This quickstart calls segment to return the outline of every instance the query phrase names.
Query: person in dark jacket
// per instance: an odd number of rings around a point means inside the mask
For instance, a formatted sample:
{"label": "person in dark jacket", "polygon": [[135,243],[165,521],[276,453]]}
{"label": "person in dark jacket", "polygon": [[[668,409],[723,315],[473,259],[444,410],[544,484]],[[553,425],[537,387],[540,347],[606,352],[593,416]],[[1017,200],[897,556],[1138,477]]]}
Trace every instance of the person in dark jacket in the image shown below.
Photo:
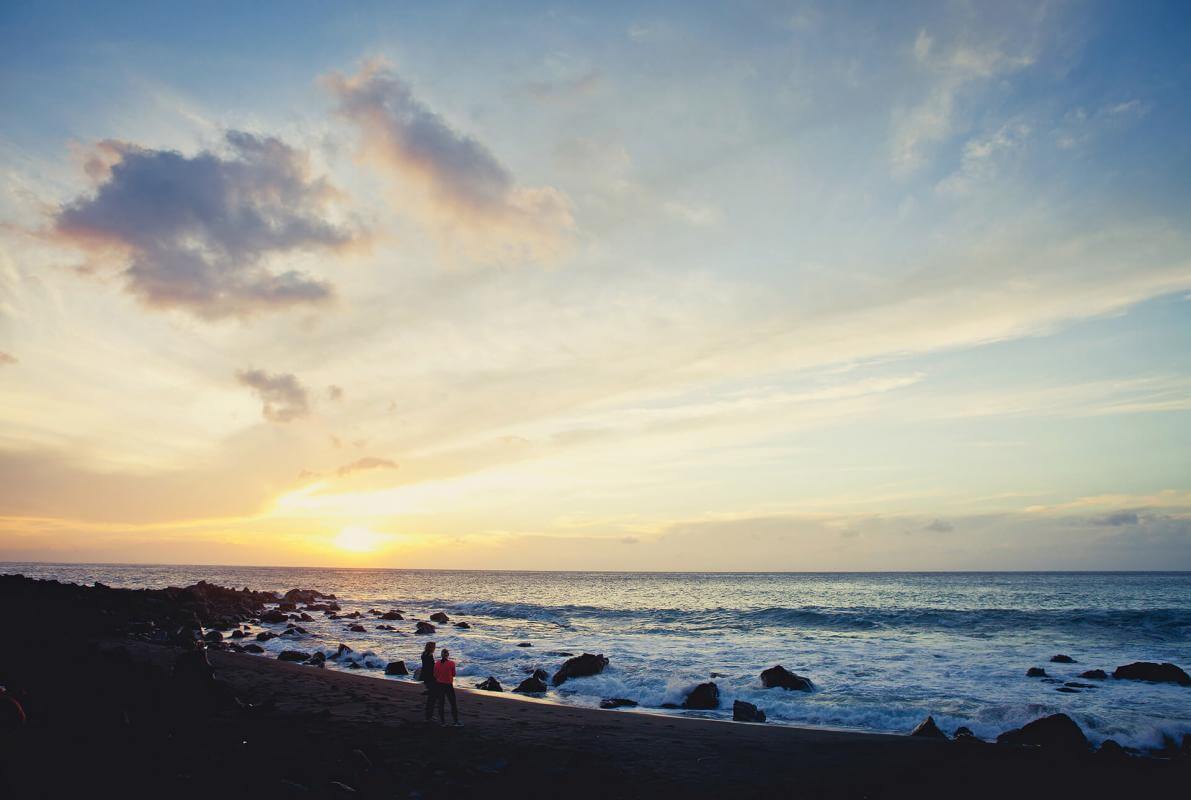
{"label": "person in dark jacket", "polygon": [[428,722],[432,720],[434,710],[438,700],[438,685],[435,678],[435,667],[434,652],[437,644],[432,641],[428,641],[425,646],[421,658],[421,667],[420,676],[426,689],[425,718]]}

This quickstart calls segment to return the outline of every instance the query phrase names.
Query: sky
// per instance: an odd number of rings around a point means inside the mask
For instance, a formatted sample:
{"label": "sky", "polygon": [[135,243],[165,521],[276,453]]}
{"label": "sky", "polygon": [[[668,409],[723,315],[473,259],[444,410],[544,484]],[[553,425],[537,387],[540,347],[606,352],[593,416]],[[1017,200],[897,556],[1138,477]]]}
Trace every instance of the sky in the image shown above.
{"label": "sky", "polygon": [[694,3],[44,3],[0,9],[0,560],[522,569],[697,570],[1191,569],[1191,10],[1182,2]]}

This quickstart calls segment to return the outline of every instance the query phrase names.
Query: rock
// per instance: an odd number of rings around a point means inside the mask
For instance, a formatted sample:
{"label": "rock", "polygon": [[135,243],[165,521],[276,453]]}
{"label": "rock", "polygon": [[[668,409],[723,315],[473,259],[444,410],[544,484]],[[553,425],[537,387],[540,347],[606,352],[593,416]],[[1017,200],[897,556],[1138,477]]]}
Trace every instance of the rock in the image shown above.
{"label": "rock", "polygon": [[408,671],[404,661],[402,660],[388,662],[385,671],[385,675],[408,675]]}
{"label": "rock", "polygon": [[1077,689],[1065,686],[1057,687],[1056,691],[1064,693],[1079,693],[1079,690]]}
{"label": "rock", "polygon": [[263,631],[259,633],[255,637],[257,641],[267,641],[273,638],[277,638],[277,635],[270,631]]}
{"label": "rock", "polygon": [[415,629],[415,633],[421,635],[432,634],[436,632],[435,626],[426,622],[420,621],[416,623]]}
{"label": "rock", "polygon": [[612,709],[628,707],[634,707],[638,706],[638,702],[634,700],[623,698],[609,698],[601,700],[599,707],[602,709]]}
{"label": "rock", "polygon": [[314,618],[307,613],[303,612],[297,616],[300,621],[313,622]]}
{"label": "rock", "polygon": [[277,655],[278,660],[296,662],[303,662],[309,660],[311,655],[302,651],[286,650],[281,652]]}
{"label": "rock", "polygon": [[276,610],[287,614],[292,613],[297,611],[297,607],[296,604],[288,602],[279,603]]}
{"label": "rock", "polygon": [[522,681],[516,688],[512,690],[515,693],[538,694],[545,693],[548,688],[545,682],[535,676],[532,676]]}
{"label": "rock", "polygon": [[288,619],[287,615],[275,609],[264,612],[260,617],[260,621],[267,623],[279,623],[286,622]]}
{"label": "rock", "polygon": [[248,644],[243,647],[244,652],[259,654],[265,652],[261,646],[254,644]]}
{"label": "rock", "polygon": [[544,682],[548,680],[549,677],[547,672],[545,670],[538,668],[540,669],[534,669],[531,674],[533,677]]}
{"label": "rock", "polygon": [[733,704],[733,721],[763,723],[767,720],[765,712],[754,705],[745,701],[735,700]]}
{"label": "rock", "polygon": [[677,704],[669,702],[665,702],[660,705],[660,708],[669,710],[678,709],[682,707]]}
{"label": "rock", "polygon": [[325,667],[326,655],[320,651],[314,653],[309,660],[308,663],[320,667]]}
{"label": "rock", "polygon": [[1184,686],[1191,686],[1191,677],[1182,669],[1171,663],[1135,662],[1128,665],[1120,666],[1115,669],[1113,675],[1114,679],[1135,680],[1157,682],[1175,683]]}
{"label": "rock", "polygon": [[814,687],[810,679],[798,675],[787,670],[781,665],[777,665],[765,670],[761,674],[762,685],[766,688],[782,688],[787,690],[808,691],[813,691]]}
{"label": "rock", "polygon": [[394,611],[389,611],[380,615],[380,619],[390,621],[400,621],[404,619],[403,615],[401,613]]}
{"label": "rock", "polygon": [[1048,749],[1075,752],[1086,751],[1089,747],[1089,742],[1077,723],[1065,714],[1059,713],[1035,720],[1020,728],[1004,732],[997,737],[998,744],[1039,746]]}
{"label": "rock", "polygon": [[688,709],[714,709],[719,707],[719,693],[718,686],[713,682],[698,684],[687,696],[681,707]]}
{"label": "rock", "polygon": [[431,622],[443,624],[449,622],[449,618],[447,614],[441,611],[431,614],[429,618]]}
{"label": "rock", "polygon": [[327,600],[335,600],[336,596],[332,594],[324,594],[317,591],[308,589],[304,590],[295,588],[288,591],[282,598],[289,603],[296,603],[311,604],[320,599]]}
{"label": "rock", "polygon": [[358,620],[363,618],[363,615],[358,611],[353,611],[353,612],[346,614],[341,615],[341,618]]}
{"label": "rock", "polygon": [[608,665],[609,659],[601,654],[582,653],[582,655],[568,659],[555,674],[552,679],[553,685],[558,686],[571,678],[583,677],[598,674]]}
{"label": "rock", "polygon": [[222,634],[216,630],[210,630],[203,637],[204,641],[209,642],[219,642],[223,640]]}
{"label": "rock", "polygon": [[1105,671],[1100,669],[1093,669],[1081,673],[1079,677],[1086,679],[1097,680],[1104,680],[1108,677]]}
{"label": "rock", "polygon": [[521,642],[516,645],[518,647],[524,648],[528,648],[533,646],[532,643],[528,642]]}
{"label": "rock", "polygon": [[377,609],[372,608],[368,609],[366,613],[376,615],[382,615],[380,614],[384,613]]}
{"label": "rock", "polygon": [[483,681],[475,685],[475,688],[486,691],[498,692],[502,692],[503,689],[497,678],[490,676]]}
{"label": "rock", "polygon": [[231,632],[231,638],[236,639],[243,638],[245,635],[244,631],[238,629]]}
{"label": "rock", "polygon": [[929,716],[915,728],[909,735],[915,737],[930,738],[946,740],[947,736],[937,725],[933,719],[933,716]]}
{"label": "rock", "polygon": [[1075,681],[1069,681],[1064,684],[1064,686],[1073,688],[1078,689],[1096,689],[1097,687],[1092,684],[1083,683]]}
{"label": "rock", "polygon": [[1130,758],[1129,754],[1116,742],[1111,739],[1106,739],[1096,751],[1096,757],[1111,761],[1124,761]]}
{"label": "rock", "polygon": [[574,654],[570,652],[562,651],[553,651],[548,654],[552,656],[559,657],[568,658],[574,656]]}
{"label": "rock", "polygon": [[954,733],[954,738],[956,742],[971,741],[978,741],[977,738],[969,728],[965,726],[960,726]]}
{"label": "rock", "polygon": [[464,621],[458,621],[452,624],[457,628],[462,629],[470,629],[470,624]]}
{"label": "rock", "polygon": [[1050,662],[1067,664],[1078,663],[1072,657],[1062,654],[1051,656]]}
{"label": "rock", "polygon": [[349,626],[349,631],[354,632],[358,632],[363,633],[367,631],[364,626],[360,624],[353,624]]}
{"label": "rock", "polygon": [[1045,669],[1038,667],[1032,667],[1027,670],[1026,677],[1048,677]]}
{"label": "rock", "polygon": [[337,652],[329,657],[333,660],[341,659],[345,655],[353,652],[352,648],[342,643],[338,643]]}

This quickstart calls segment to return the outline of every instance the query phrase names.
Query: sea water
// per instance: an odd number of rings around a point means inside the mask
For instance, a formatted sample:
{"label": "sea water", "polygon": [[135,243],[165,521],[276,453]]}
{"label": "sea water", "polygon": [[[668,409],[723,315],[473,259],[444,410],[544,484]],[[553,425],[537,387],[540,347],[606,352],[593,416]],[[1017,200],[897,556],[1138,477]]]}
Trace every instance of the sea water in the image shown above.
{"label": "sea water", "polygon": [[[221,585],[271,590],[311,588],[337,595],[344,612],[401,609],[407,620],[392,622],[397,632],[377,630],[379,619],[331,620],[316,612],[305,637],[265,641],[266,657],[285,649],[334,651],[341,642],[351,647],[367,673],[378,677],[387,661],[401,659],[413,668],[428,637],[451,650],[462,687],[494,675],[508,691],[538,667],[552,674],[570,653],[603,653],[611,662],[601,675],[567,681],[547,698],[566,705],[595,706],[604,698],[636,699],[642,711],[730,718],[733,699],[746,700],[764,709],[773,723],[906,733],[929,714],[949,733],[962,724],[985,739],[1049,713],[1066,712],[1097,742],[1111,738],[1125,745],[1152,748],[1191,730],[1191,688],[1126,681],[1083,681],[1078,673],[1139,661],[1172,662],[1191,671],[1191,573],[845,573],[788,574],[425,571],[372,569],[244,568],[193,566],[0,564],[0,572],[122,587],[183,586],[202,579]],[[664,703],[680,703],[692,686],[712,680],[720,687],[720,712],[661,711]],[[776,663],[813,680],[812,693],[762,688],[758,674]],[[426,619],[437,610],[472,625],[468,630],[440,624],[434,637],[413,635],[414,618]],[[1058,683],[1025,677],[1028,667],[1042,666]],[[1068,693],[1057,690],[1071,679],[1096,686]],[[1076,664],[1049,663],[1059,653],[1074,657]],[[365,634],[347,630],[353,621],[364,624]]]}

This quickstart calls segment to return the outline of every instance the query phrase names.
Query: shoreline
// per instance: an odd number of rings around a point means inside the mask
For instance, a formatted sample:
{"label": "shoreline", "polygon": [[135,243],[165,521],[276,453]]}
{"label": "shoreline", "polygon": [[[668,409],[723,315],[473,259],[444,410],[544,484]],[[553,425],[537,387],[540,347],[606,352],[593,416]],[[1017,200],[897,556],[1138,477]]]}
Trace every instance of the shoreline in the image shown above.
{"label": "shoreline", "polygon": [[805,797],[996,797],[1066,793],[1092,797],[1172,791],[1191,782],[1191,758],[1181,755],[1166,759],[865,732],[733,722],[642,711],[624,713],[490,693],[459,683],[461,729],[425,724],[420,685],[225,651],[207,652],[215,676],[186,678],[184,648],[131,639],[119,632],[149,613],[162,625],[253,610],[253,593],[212,589],[210,599],[177,591],[118,590],[0,577],[0,603],[10,618],[0,642],[0,679],[25,703],[30,722],[15,735],[6,734],[0,787],[13,797],[57,797],[83,791],[117,792],[120,796],[229,797],[655,797],[667,791],[689,797],[771,797],[774,792]]}

